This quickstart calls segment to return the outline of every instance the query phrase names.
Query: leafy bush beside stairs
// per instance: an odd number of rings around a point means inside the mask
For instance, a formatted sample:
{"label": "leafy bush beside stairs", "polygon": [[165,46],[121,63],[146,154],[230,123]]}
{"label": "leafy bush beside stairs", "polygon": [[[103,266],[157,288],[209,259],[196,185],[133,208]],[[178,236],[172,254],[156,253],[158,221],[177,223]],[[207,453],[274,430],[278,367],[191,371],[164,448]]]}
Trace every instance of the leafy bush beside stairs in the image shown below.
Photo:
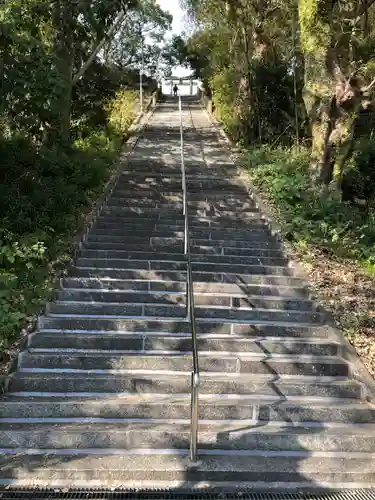
{"label": "leafy bush beside stairs", "polygon": [[[315,247],[324,252],[335,256],[359,261],[364,268],[371,273],[375,271],[375,212],[371,206],[365,212],[351,203],[332,198],[326,200],[322,198],[308,171],[309,161],[309,153],[305,148],[298,149],[271,148],[268,146],[252,149],[247,152],[245,160],[251,183],[259,188],[262,193],[272,204],[283,228],[284,236],[301,252]],[[358,160],[354,159],[353,171],[357,166],[362,168],[362,160],[359,156]]]}
{"label": "leafy bush beside stairs", "polygon": [[2,215],[0,226],[0,353],[9,347],[27,319],[38,311],[52,291],[55,277],[71,260],[75,235],[82,225],[83,215],[89,211],[113,171],[113,163],[120,150],[123,140],[135,116],[136,92],[122,90],[107,107],[107,121],[101,128],[93,129],[79,138],[79,126],[75,133],[77,138],[69,149],[48,149],[22,137],[0,138],[0,211]]}

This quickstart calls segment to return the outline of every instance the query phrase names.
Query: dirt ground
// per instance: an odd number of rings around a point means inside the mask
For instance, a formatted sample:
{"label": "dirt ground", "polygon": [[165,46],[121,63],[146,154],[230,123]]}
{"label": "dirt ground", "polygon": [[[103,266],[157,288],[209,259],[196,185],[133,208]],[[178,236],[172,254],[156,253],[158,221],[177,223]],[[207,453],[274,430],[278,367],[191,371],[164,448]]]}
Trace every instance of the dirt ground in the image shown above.
{"label": "dirt ground", "polygon": [[309,277],[311,291],[316,297],[319,303],[327,310],[331,312],[337,325],[344,333],[349,342],[353,345],[371,375],[375,377],[375,279],[367,275],[359,266],[350,261],[338,260],[316,251],[302,256],[295,253],[294,257],[300,264]]}

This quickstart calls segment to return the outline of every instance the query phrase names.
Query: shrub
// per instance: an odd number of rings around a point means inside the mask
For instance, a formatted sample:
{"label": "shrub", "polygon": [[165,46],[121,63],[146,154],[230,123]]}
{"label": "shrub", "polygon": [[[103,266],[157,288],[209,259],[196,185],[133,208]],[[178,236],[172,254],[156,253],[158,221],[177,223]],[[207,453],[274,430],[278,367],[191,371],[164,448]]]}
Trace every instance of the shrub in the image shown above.
{"label": "shrub", "polygon": [[[0,349],[7,347],[24,322],[26,317],[37,312],[51,291],[55,273],[69,263],[72,246],[72,236],[77,232],[81,215],[97,197],[111,172],[111,164],[119,152],[122,142],[122,135],[112,130],[109,137],[104,129],[93,131],[84,138],[79,139],[68,149],[37,147],[31,140],[21,137],[0,140],[0,209],[3,216],[0,228]],[[126,115],[124,108],[120,124],[122,133],[126,132],[131,114]]]}
{"label": "shrub", "polygon": [[117,93],[115,99],[110,102],[107,108],[108,116],[108,121],[110,126],[116,135],[117,134],[126,135],[131,124],[135,117],[135,105],[137,98],[137,93],[133,91],[122,90]]}
{"label": "shrub", "polygon": [[285,149],[279,148],[273,150],[267,147],[251,150],[248,155],[249,174],[251,182],[258,186],[274,206],[284,226],[287,239],[300,247],[311,245],[339,256],[367,260],[374,254],[375,245],[375,227],[373,214],[365,215],[349,203],[340,201],[336,199],[322,199],[308,172],[309,154],[308,150]]}
{"label": "shrub", "polygon": [[355,148],[356,152],[352,160],[346,168],[343,179],[343,194],[345,200],[353,201],[356,197],[368,201],[374,197],[375,193],[375,140],[363,139],[358,141]]}

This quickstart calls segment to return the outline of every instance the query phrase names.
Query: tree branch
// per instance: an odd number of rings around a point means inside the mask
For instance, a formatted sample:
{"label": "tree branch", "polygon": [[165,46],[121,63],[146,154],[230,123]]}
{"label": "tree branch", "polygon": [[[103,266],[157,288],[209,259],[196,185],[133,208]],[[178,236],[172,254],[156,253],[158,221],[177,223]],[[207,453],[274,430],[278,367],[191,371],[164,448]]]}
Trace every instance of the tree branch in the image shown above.
{"label": "tree branch", "polygon": [[361,88],[361,92],[362,94],[369,91],[373,86],[374,88],[375,82],[375,77],[370,84],[366,87],[362,89]]}
{"label": "tree branch", "polygon": [[90,66],[94,60],[97,55],[104,46],[107,41],[112,38],[115,33],[121,24],[125,16],[125,12],[126,11],[122,10],[109,30],[106,36],[104,36],[100,42],[96,46],[91,54],[87,60],[73,78],[72,83],[73,87],[79,81]]}
{"label": "tree branch", "polygon": [[355,15],[361,16],[366,13],[366,12],[375,2],[375,0],[367,0],[367,2],[362,3],[362,4],[359,9],[357,14]]}

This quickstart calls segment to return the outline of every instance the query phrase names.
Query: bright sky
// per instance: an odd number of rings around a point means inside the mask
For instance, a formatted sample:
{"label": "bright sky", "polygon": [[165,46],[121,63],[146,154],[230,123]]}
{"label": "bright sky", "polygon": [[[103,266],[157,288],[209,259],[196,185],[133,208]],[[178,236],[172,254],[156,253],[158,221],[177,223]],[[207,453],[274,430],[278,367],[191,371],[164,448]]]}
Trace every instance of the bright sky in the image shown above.
{"label": "bright sky", "polygon": [[179,0],[156,0],[163,10],[170,12],[173,16],[173,20],[172,31],[173,34],[180,34],[183,30],[184,27],[183,18],[184,15],[182,9],[180,8],[180,4]]}
{"label": "bright sky", "polygon": [[[157,0],[157,2],[163,10],[168,11],[173,16],[172,31],[168,33],[168,38],[173,34],[179,35],[184,29],[184,13],[181,8],[179,0]],[[185,68],[178,67],[173,71],[173,75],[177,77],[181,77],[188,76],[191,72]]]}

